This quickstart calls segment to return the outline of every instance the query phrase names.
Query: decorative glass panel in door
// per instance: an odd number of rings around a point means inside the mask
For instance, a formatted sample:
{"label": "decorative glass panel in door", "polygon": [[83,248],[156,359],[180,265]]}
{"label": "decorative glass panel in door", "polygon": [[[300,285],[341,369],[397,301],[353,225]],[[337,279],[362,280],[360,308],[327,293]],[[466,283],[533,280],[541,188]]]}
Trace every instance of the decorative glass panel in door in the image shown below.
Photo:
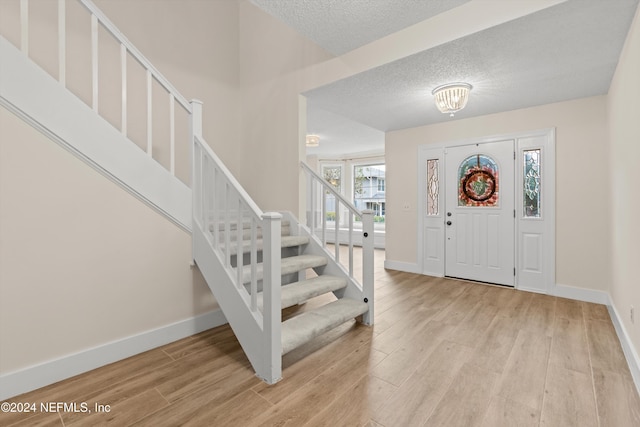
{"label": "decorative glass panel in door", "polygon": [[499,201],[499,175],[498,166],[494,160],[489,156],[484,154],[476,154],[465,158],[460,165],[458,171],[458,206],[471,206],[475,207],[484,206],[497,206]]}

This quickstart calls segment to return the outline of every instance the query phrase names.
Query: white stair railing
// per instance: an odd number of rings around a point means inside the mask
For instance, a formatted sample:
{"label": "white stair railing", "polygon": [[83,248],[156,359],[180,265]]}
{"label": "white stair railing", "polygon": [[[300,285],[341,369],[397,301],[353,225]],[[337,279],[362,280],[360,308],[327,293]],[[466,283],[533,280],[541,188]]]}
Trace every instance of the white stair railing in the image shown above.
{"label": "white stair railing", "polygon": [[[193,215],[194,259],[206,279],[257,374],[268,383],[274,383],[281,378],[281,244],[281,213],[263,213],[198,133],[198,129],[194,129],[193,142]],[[194,121],[201,116],[201,104],[192,102]],[[258,240],[262,233],[262,263],[258,257]],[[263,306],[261,311],[258,303],[258,294],[262,284]],[[243,246],[247,236],[250,241],[247,254]]]}
{"label": "white stair railing", "polygon": [[[99,64],[100,48],[103,43],[98,39],[100,28],[106,30],[106,34],[114,39],[120,45],[120,86],[121,90],[120,121],[120,130],[124,136],[128,136],[128,97],[127,77],[129,73],[128,57],[132,57],[143,69],[146,75],[146,140],[144,144],[146,153],[151,157],[158,160],[154,155],[154,136],[153,132],[154,112],[154,105],[158,105],[153,96],[154,81],[164,90],[166,102],[168,106],[169,115],[167,119],[169,126],[169,159],[166,168],[172,175],[176,175],[176,146],[179,142],[176,138],[176,118],[180,109],[189,116],[191,112],[190,103],[173,86],[138,50],[98,8],[91,0],[57,0],[57,42],[58,76],[54,76],[63,86],[67,87],[66,71],[67,55],[67,34],[66,11],[68,2],[73,1],[81,4],[88,13],[86,18],[90,21],[91,55],[91,106],[96,113],[101,114],[99,110],[100,82]],[[29,23],[29,14],[30,4],[29,0],[20,0],[20,49],[25,55],[30,56]],[[183,141],[187,145],[187,135],[184,135]]]}
{"label": "white stair railing", "polygon": [[[311,235],[317,237],[328,254],[337,263],[342,265],[348,273],[349,277],[357,284],[361,291],[363,300],[369,305],[369,311],[364,315],[363,324],[373,324],[374,303],[374,231],[373,212],[369,210],[360,211],[349,201],[345,198],[328,182],[305,163],[301,161],[301,167],[306,176],[307,194],[306,212],[307,216],[307,226]],[[362,248],[361,270],[355,268],[356,259],[354,249],[355,244],[361,244]],[[327,211],[327,204],[329,197],[333,197],[335,204],[335,218],[329,218]],[[346,248],[346,260],[341,260],[341,246]],[[328,246],[328,242],[333,242],[333,247]],[[355,238],[361,232],[361,238]]]}

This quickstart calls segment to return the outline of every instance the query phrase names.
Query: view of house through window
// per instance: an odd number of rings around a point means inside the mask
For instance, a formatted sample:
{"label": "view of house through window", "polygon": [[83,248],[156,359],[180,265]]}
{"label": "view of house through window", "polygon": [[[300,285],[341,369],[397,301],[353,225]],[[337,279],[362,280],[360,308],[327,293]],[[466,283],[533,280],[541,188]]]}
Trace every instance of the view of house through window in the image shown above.
{"label": "view of house through window", "polygon": [[[337,192],[342,194],[342,166],[323,165],[322,170],[322,174],[325,180],[334,187]],[[326,194],[326,211],[325,216],[327,221],[335,221],[336,215],[336,200],[334,194]],[[327,193],[331,193],[328,190]]]}
{"label": "view of house through window", "polygon": [[360,210],[372,210],[374,213],[374,223],[384,223],[385,219],[385,164],[372,164],[370,165],[362,165],[354,166],[353,179],[353,201],[355,206]]}
{"label": "view of house through window", "polygon": [[[328,164],[322,165],[321,172],[324,179],[332,185],[336,191],[351,201],[358,210],[373,210],[376,229],[384,229],[386,206],[385,193],[386,187],[384,162],[374,164],[364,164],[356,165],[345,171],[344,165]],[[334,195],[326,190],[325,199],[325,221],[335,221],[337,204]],[[346,221],[346,212],[340,212],[341,222]],[[356,218],[356,223],[361,219]]]}

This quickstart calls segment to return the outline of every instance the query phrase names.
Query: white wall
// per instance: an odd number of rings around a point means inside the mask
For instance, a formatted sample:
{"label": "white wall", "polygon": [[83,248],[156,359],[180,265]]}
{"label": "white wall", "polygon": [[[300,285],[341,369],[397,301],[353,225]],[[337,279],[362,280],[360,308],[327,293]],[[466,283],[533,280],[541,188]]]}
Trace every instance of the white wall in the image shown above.
{"label": "white wall", "polygon": [[617,310],[636,352],[640,351],[640,331],[637,317],[635,323],[630,322],[629,309],[632,304],[636,309],[636,317],[640,306],[640,283],[637,270],[640,259],[640,202],[638,186],[638,167],[640,156],[640,9],[636,15],[624,47],[608,96],[609,133],[611,152],[610,173],[612,177],[610,189],[611,193],[612,216],[609,230],[612,234],[611,250],[613,279],[610,290],[613,304]]}
{"label": "white wall", "polygon": [[[609,226],[611,218],[608,196],[610,182],[607,168],[609,153],[606,117],[606,98],[601,96],[449,122],[388,133],[385,141],[387,173],[387,220],[386,259],[417,265],[417,164],[416,160],[419,145],[555,127],[557,164],[556,185],[556,283],[564,285],[603,291],[608,291],[611,274],[611,264]],[[403,209],[404,204],[411,206],[408,211]]]}
{"label": "white wall", "polygon": [[189,235],[3,108],[0,110],[0,375],[86,350],[90,348],[154,329],[216,309],[215,301],[198,273],[190,268],[191,254],[191,239]]}
{"label": "white wall", "polygon": [[305,155],[304,139],[300,135],[300,93],[302,86],[302,72],[306,67],[330,59],[331,55],[293,30],[247,1],[242,0],[240,4],[240,61],[242,96],[241,134],[242,142],[241,147],[243,164],[240,182],[263,210],[286,210],[297,213],[299,208],[298,180],[300,173],[299,162]]}

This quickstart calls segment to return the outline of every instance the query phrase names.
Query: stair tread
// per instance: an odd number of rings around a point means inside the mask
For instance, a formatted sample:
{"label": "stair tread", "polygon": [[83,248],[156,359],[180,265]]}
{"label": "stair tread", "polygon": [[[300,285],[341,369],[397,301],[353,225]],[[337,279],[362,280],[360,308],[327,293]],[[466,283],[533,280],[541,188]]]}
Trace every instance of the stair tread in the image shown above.
{"label": "stair tread", "polygon": [[[229,230],[233,231],[238,229],[238,221],[233,220],[229,222]],[[252,221],[245,220],[241,222],[242,227],[241,228],[246,230],[251,228]],[[218,221],[218,230],[224,231],[225,227],[225,221]],[[281,227],[285,228],[290,226],[290,222],[285,220],[281,221]],[[209,231],[213,231],[215,228],[215,224],[209,224]]]}
{"label": "stair tread", "polygon": [[322,256],[314,255],[297,255],[299,256],[287,257],[281,259],[281,265],[282,275],[294,273],[308,268],[314,268],[323,266],[327,265],[328,261],[326,257]]}
{"label": "stair tread", "polygon": [[281,236],[281,247],[293,247],[308,244],[310,240],[309,236],[295,235],[288,236]]}
{"label": "stair tread", "polygon": [[[327,275],[323,275],[282,286],[281,291],[281,304],[283,309],[306,301],[314,297],[330,292],[345,288],[347,285],[347,279],[339,277]],[[263,306],[263,295],[261,291],[258,295],[258,305],[261,310]]]}
{"label": "stair tread", "polygon": [[[304,245],[309,243],[309,236],[281,236],[281,248],[286,248],[299,246]],[[249,253],[251,249],[251,240],[244,240],[242,244],[242,249],[243,253]],[[238,247],[233,241],[230,246],[230,251],[231,255],[236,255]],[[263,239],[256,239],[257,251],[262,251],[263,247]]]}
{"label": "stair tread", "polygon": [[[281,259],[281,275],[291,274],[310,268],[325,266],[328,262],[327,258],[323,256],[311,255],[299,255],[297,256],[287,257]],[[242,278],[243,276],[243,283],[249,283],[251,280],[251,265],[245,265],[243,268]],[[257,264],[256,273],[258,280],[261,280],[263,276],[263,263]]]}
{"label": "stair tread", "polygon": [[314,338],[332,329],[347,321],[368,312],[368,305],[364,302],[343,298],[310,311],[301,314],[282,323],[282,354],[285,354],[309,341]]}

